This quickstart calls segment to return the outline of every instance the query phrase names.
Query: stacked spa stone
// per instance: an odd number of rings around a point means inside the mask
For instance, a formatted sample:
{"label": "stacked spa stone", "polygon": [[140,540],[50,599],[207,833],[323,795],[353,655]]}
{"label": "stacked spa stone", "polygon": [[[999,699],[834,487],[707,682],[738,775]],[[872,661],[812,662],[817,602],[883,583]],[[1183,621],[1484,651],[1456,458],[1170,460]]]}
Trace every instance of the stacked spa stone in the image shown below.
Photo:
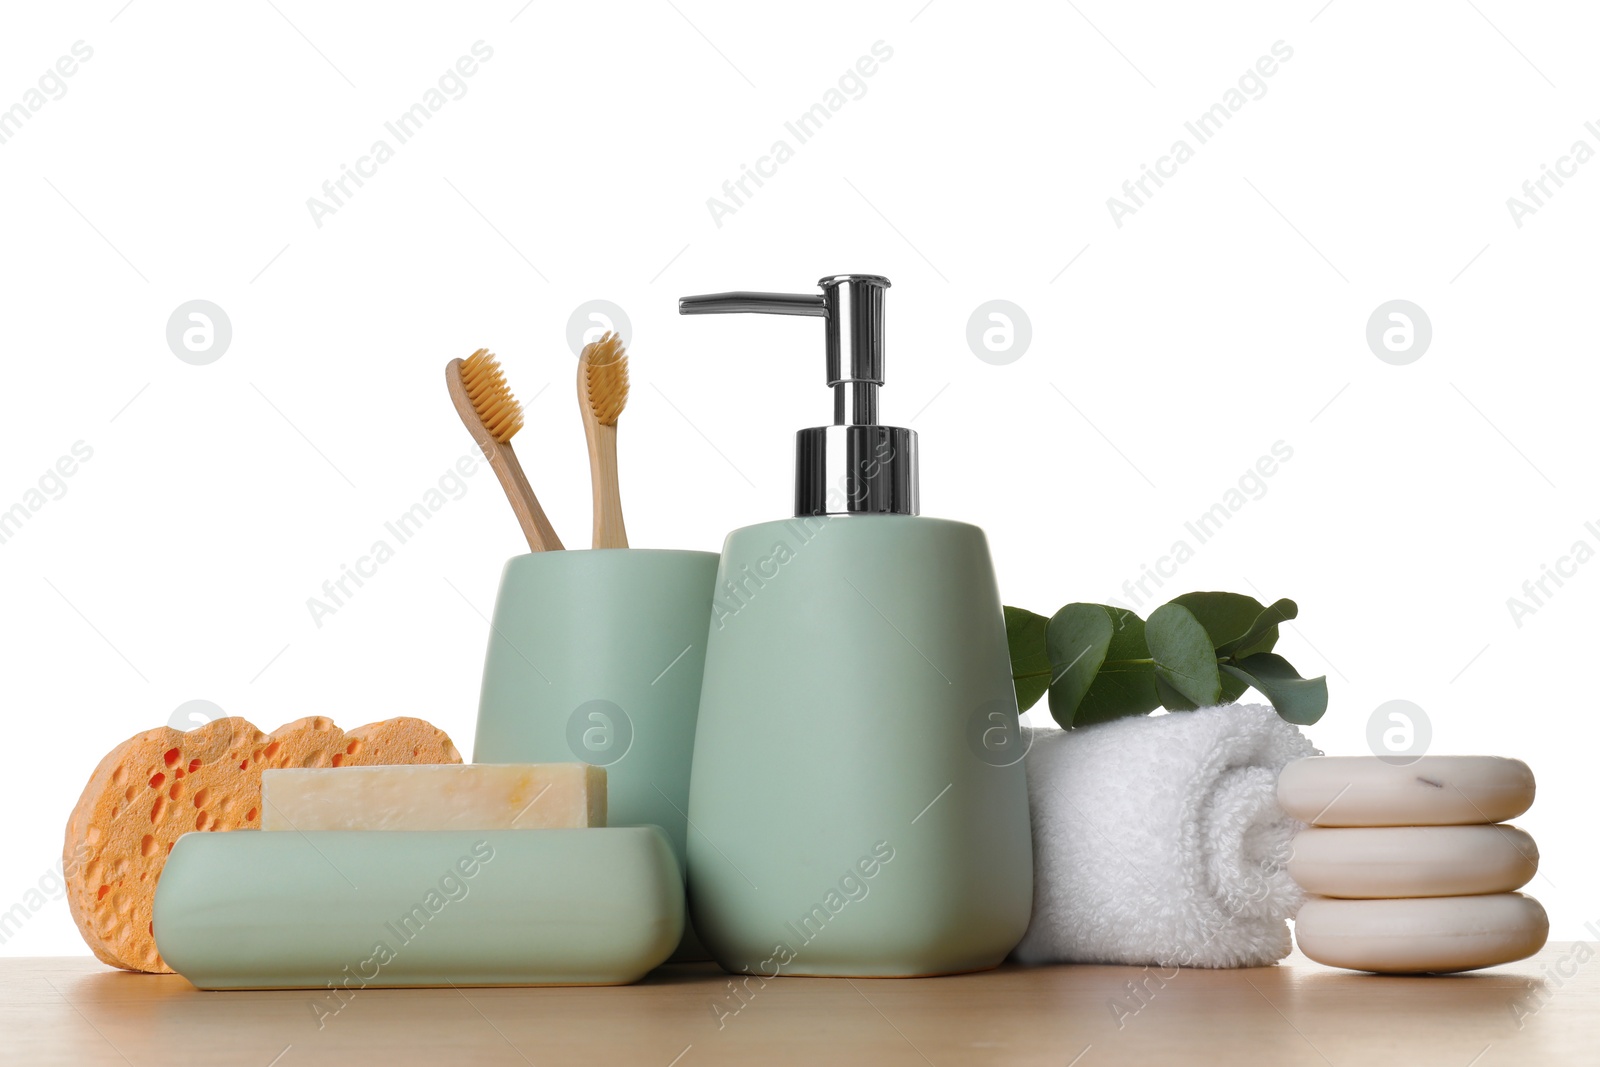
{"label": "stacked spa stone", "polygon": [[1537,846],[1528,834],[1503,822],[1529,810],[1536,790],[1532,773],[1522,761],[1495,757],[1424,756],[1406,764],[1379,757],[1310,757],[1287,764],[1278,780],[1279,803],[1289,815],[1309,825],[1295,837],[1288,872],[1309,895],[1296,920],[1296,942],[1307,957],[1326,965],[1386,973],[1439,973],[1469,970],[1520,960],[1540,950],[1548,934],[1548,919],[1538,901],[1515,891],[1532,879],[1538,864]]}

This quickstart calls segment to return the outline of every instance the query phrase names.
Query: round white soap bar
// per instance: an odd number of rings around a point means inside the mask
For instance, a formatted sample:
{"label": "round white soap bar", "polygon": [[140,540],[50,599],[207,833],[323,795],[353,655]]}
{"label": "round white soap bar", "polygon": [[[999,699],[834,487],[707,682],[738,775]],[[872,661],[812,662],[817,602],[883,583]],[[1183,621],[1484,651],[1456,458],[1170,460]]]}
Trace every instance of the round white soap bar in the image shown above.
{"label": "round white soap bar", "polygon": [[1544,946],[1548,933],[1548,919],[1542,906],[1533,898],[1515,893],[1473,896],[1376,900],[1344,900],[1311,896],[1296,917],[1295,939],[1302,952],[1314,961],[1331,966],[1384,973],[1446,973],[1499,965],[1528,957]]}
{"label": "round white soap bar", "polygon": [[1403,766],[1375,757],[1309,757],[1290,762],[1278,776],[1278,798],[1281,807],[1292,817],[1313,825],[1338,827],[1433,826],[1496,823],[1522,815],[1534,802],[1535,784],[1531,770],[1520,760],[1487,756],[1425,756]]}
{"label": "round white soap bar", "polygon": [[1419,826],[1364,828],[1309,828],[1294,836],[1288,874],[1307,892],[1327,897],[1350,898],[1433,897],[1503,893],[1515,890],[1527,883],[1537,870],[1538,849],[1530,835],[1506,824],[1472,826]]}

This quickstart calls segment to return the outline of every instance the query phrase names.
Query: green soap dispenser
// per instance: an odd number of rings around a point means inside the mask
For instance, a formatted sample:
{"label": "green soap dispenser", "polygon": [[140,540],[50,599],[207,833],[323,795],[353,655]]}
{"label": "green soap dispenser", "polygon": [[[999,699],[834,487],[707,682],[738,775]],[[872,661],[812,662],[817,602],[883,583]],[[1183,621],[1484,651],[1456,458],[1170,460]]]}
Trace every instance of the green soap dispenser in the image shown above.
{"label": "green soap dispenser", "polygon": [[1026,932],[1032,902],[1032,852],[1022,748],[1001,604],[984,533],[974,525],[919,516],[916,433],[878,421],[878,389],[883,383],[885,277],[843,274],[820,280],[821,294],[728,293],[682,298],[681,314],[753,312],[823,318],[834,422],[797,434],[795,517],[738,529],[726,539],[719,566],[701,695],[689,797],[688,878],[693,921],[704,943],[726,971],[757,976],[915,976],[968,972],[997,966]]}

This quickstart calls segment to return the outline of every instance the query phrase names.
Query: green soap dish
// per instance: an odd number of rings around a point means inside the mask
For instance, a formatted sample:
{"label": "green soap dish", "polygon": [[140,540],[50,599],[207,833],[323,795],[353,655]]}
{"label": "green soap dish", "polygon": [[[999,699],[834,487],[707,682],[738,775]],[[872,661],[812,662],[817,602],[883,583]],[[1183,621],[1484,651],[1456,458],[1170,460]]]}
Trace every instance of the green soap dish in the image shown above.
{"label": "green soap dish", "polygon": [[313,988],[351,991],[369,987],[627,984],[666,960],[678,943],[684,927],[684,882],[672,848],[659,828],[646,827],[472,831],[240,831],[184,834],[169,855],[155,895],[153,927],[158,949],[168,965],[201,989]]}

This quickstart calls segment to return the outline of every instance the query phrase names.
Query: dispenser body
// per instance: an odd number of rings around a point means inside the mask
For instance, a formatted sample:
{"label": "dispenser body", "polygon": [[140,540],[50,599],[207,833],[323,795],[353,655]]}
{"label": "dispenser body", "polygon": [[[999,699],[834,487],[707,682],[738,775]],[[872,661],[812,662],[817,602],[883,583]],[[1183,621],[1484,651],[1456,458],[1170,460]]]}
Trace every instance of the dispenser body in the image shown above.
{"label": "dispenser body", "polygon": [[909,976],[956,973],[996,967],[1021,938],[1030,918],[1033,879],[1028,800],[1003,616],[985,535],[974,525],[907,515],[819,515],[750,526],[728,536],[719,567],[706,658],[689,800],[688,883],[695,927],[716,960],[730,972],[760,975]]}

